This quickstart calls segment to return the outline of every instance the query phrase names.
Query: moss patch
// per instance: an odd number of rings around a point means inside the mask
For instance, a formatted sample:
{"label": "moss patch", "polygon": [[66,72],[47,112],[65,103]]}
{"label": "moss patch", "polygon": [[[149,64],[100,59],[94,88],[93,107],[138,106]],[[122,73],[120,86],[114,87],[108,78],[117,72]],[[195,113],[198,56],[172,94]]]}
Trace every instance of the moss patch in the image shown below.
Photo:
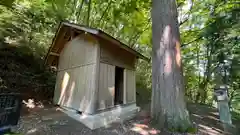
{"label": "moss patch", "polygon": [[[190,133],[194,134],[197,133],[197,128],[190,124],[188,123],[190,122],[184,122],[184,120],[180,123],[182,124],[175,124],[177,123],[173,124],[174,123],[170,124],[164,124],[164,129],[170,132],[175,133]],[[161,129],[161,127],[163,127],[159,122],[158,124],[157,120],[152,119],[150,125],[155,128],[157,129]]]}

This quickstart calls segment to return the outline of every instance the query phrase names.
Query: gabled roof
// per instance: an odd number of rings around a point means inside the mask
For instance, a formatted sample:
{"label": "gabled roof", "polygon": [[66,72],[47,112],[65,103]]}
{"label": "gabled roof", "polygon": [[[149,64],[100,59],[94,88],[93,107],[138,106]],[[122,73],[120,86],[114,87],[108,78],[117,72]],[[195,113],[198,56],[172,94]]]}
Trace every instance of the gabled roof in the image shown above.
{"label": "gabled roof", "polygon": [[[54,46],[57,44],[57,40],[59,40],[60,33],[63,33],[61,32],[66,31],[66,28],[71,30],[74,29],[74,30],[79,32],[79,31],[83,33],[89,33],[98,37],[101,39],[104,39],[108,41],[112,42],[112,44],[117,46],[135,55],[139,58],[149,61],[149,59],[130,47],[106,33],[101,30],[93,28],[88,27],[83,25],[74,24],[74,23],[67,22],[63,21],[65,22],[61,22],[58,28],[57,33],[56,33],[51,46],[48,51],[47,55],[45,59],[45,64],[48,63],[49,59],[49,55],[57,56],[61,55],[59,53],[52,51],[54,50]],[[63,38],[64,35],[60,37]]]}

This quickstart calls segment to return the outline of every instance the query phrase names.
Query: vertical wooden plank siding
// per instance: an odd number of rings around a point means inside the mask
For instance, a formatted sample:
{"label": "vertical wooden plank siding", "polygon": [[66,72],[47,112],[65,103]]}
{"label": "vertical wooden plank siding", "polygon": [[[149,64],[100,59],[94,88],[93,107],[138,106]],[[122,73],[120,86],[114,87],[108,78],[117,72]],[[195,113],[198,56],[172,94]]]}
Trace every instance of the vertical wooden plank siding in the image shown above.
{"label": "vertical wooden plank siding", "polygon": [[96,62],[95,75],[95,91],[94,95],[93,99],[94,97],[93,103],[94,101],[94,109],[97,111],[99,107],[99,99],[98,101],[99,97],[99,93],[100,81],[99,82],[100,74],[100,47],[99,42],[97,42],[98,46],[97,44],[97,52],[96,57],[97,55],[96,60],[97,58]]}
{"label": "vertical wooden plank siding", "polygon": [[125,50],[115,45],[108,42],[104,41],[101,40],[100,45],[100,62],[116,66],[124,68],[126,68],[134,70],[135,68],[135,66],[136,56]]}
{"label": "vertical wooden plank siding", "polygon": [[59,100],[61,95],[60,96],[61,92],[58,91],[63,89],[62,88],[60,81],[61,82],[63,82],[62,78],[63,80],[63,72],[58,72],[57,74],[55,88],[53,102],[55,104],[59,104]]}
{"label": "vertical wooden plank siding", "polygon": [[67,43],[60,54],[59,65],[58,69],[57,80],[55,88],[54,102],[62,106],[68,107],[77,110],[87,113],[93,113],[93,105],[94,96],[96,89],[96,84],[97,50],[97,43],[87,35],[82,35],[75,38]]}
{"label": "vertical wooden plank siding", "polygon": [[83,35],[75,38],[67,43],[64,48],[61,52],[60,54],[58,70],[64,70],[90,64],[96,63],[97,59],[97,45],[96,41],[91,42],[87,36]]}
{"label": "vertical wooden plank siding", "polygon": [[125,96],[126,103],[131,103],[136,101],[136,90],[135,75],[135,71],[126,69],[124,70],[125,74],[124,72],[125,78],[125,82],[124,80],[125,84],[124,82],[125,90],[124,90],[126,93],[126,98]]}
{"label": "vertical wooden plank siding", "polygon": [[125,105],[127,102],[127,91],[126,93],[127,89],[127,72],[125,68],[124,71],[124,81],[123,79],[124,83],[123,86],[124,84],[124,92],[123,95],[124,93],[123,102]]}
{"label": "vertical wooden plank siding", "polygon": [[98,101],[98,110],[101,110],[106,108],[113,107],[114,105],[114,101],[115,83],[115,66],[110,65],[102,63],[100,63],[99,78],[99,84]]}
{"label": "vertical wooden plank siding", "polygon": [[133,75],[132,74],[133,80],[132,84],[133,86],[133,94],[132,92],[133,96],[134,102],[136,102],[136,76],[135,71],[132,71]]}

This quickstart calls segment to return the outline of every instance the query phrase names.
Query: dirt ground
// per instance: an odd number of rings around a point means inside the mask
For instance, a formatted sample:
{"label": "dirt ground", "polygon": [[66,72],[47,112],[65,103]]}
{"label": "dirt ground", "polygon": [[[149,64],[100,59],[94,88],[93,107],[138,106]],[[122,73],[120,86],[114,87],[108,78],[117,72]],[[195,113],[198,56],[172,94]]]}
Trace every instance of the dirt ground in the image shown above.
{"label": "dirt ground", "polygon": [[[171,135],[164,131],[160,131],[151,127],[149,124],[150,121],[149,116],[149,105],[142,107],[143,108],[136,117],[131,120],[123,122],[117,122],[110,125],[109,126],[94,130],[91,130],[79,122],[69,117],[60,111],[60,108],[50,106],[40,107],[35,107],[35,109],[31,109],[21,117],[20,121],[18,126],[14,128],[14,132],[15,131],[24,135],[158,135],[156,134],[165,135]],[[197,135],[225,135],[222,129],[222,127],[219,121],[217,110],[206,106],[193,104],[189,104],[188,107],[190,111],[191,115],[191,119],[198,125],[198,131]],[[179,135],[177,134],[171,134],[173,135]]]}

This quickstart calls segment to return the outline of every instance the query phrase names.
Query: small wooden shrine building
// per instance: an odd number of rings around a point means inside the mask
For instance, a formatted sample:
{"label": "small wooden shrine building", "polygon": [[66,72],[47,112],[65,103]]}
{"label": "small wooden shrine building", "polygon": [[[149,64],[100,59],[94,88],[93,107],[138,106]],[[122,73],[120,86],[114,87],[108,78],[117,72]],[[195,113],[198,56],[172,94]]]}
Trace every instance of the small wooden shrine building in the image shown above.
{"label": "small wooden shrine building", "polygon": [[[76,118],[84,124],[93,129],[104,126],[104,124],[113,122],[113,117],[118,117],[121,119],[125,119],[126,115],[130,116],[139,109],[136,105],[136,93],[135,70],[135,64],[138,58],[148,59],[142,55],[121,42],[115,39],[101,30],[92,28],[67,22],[61,22],[45,60],[45,64],[57,67],[57,77],[54,95],[54,103],[62,107],[67,108],[70,110],[74,110],[85,116],[85,118]],[[71,114],[72,117],[78,114]]]}

